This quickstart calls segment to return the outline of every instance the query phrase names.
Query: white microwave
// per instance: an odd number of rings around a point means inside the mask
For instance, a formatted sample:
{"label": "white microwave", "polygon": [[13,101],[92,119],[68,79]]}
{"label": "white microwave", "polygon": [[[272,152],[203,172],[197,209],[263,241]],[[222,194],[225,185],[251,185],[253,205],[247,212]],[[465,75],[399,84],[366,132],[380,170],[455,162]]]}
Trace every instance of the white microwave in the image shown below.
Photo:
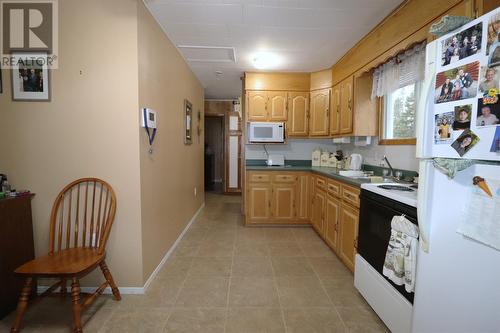
{"label": "white microwave", "polygon": [[249,143],[283,143],[285,140],[285,124],[282,122],[250,122],[248,125],[248,135]]}

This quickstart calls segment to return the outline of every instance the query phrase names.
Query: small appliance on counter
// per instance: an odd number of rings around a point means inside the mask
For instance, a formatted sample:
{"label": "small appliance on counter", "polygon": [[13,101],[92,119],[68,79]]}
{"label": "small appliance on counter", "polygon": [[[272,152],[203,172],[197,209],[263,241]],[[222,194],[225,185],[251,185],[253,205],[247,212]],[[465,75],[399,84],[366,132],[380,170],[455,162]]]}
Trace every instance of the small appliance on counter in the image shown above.
{"label": "small appliance on counter", "polygon": [[361,155],[359,154],[351,154],[350,159],[350,170],[356,170],[354,171],[361,170],[363,159]]}
{"label": "small appliance on counter", "polygon": [[268,158],[266,162],[267,166],[284,166],[285,164],[285,160],[284,155],[270,154],[272,155],[268,155]]}

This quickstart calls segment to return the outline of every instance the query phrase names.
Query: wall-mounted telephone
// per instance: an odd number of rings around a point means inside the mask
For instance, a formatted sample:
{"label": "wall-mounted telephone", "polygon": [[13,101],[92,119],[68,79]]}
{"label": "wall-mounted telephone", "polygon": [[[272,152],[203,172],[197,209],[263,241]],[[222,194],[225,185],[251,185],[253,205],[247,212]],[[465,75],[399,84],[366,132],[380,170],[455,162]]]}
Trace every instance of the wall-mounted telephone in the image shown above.
{"label": "wall-mounted telephone", "polygon": [[[153,110],[148,108],[142,108],[141,111],[141,126],[145,128],[148,136],[150,148],[149,153],[151,154],[153,153],[152,146],[156,135],[157,129],[157,115],[156,111]],[[149,130],[152,129],[152,132]]]}

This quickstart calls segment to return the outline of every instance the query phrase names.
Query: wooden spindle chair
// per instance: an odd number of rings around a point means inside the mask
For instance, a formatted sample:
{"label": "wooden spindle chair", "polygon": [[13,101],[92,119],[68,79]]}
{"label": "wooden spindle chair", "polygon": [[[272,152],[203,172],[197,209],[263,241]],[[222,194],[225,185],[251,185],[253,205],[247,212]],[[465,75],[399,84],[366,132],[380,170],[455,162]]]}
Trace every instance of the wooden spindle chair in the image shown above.
{"label": "wooden spindle chair", "polygon": [[[114,191],[110,185],[104,181],[96,178],[83,178],[70,183],[60,192],[55,201],[51,212],[50,223],[49,254],[42,257],[37,258],[17,268],[15,273],[25,277],[25,283],[21,293],[14,323],[10,333],[19,333],[22,319],[28,305],[34,279],[38,277],[51,278],[57,278],[57,282],[40,295],[34,301],[53,292],[58,289],[62,296],[66,294],[66,281],[71,280],[71,292],[74,327],[74,333],[82,332],[81,317],[82,310],[88,307],[98,296],[102,294],[106,287],[110,286],[116,301],[122,300],[119,291],[105,262],[105,248],[115,216],[116,206],[116,199]],[[94,293],[89,295],[81,301],[79,279],[94,270],[99,266],[106,280]]]}

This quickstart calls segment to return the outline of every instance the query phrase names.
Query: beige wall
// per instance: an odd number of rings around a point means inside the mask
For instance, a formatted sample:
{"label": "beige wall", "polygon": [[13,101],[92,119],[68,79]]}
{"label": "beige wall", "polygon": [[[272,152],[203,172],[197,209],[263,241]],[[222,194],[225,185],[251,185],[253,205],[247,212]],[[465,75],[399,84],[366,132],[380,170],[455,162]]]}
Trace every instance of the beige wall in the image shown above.
{"label": "beige wall", "polygon": [[[36,255],[45,255],[48,245],[48,222],[51,206],[59,190],[70,181],[79,177],[94,176],[107,180],[115,189],[117,196],[117,214],[107,249],[108,265],[120,287],[142,287],[149,275],[203,201],[203,139],[195,137],[193,146],[184,146],[182,138],[182,109],[184,96],[193,102],[195,112],[203,108],[203,89],[173,46],[165,37],[139,0],[60,0],[60,68],[51,72],[52,102],[11,102],[10,72],[3,69],[4,93],[0,95],[0,171],[7,174],[12,184],[19,189],[26,188],[36,193],[33,203],[33,215]],[[153,156],[149,156],[146,136],[139,126],[139,106],[152,107],[159,112],[159,131]],[[83,285],[94,286],[103,281],[98,271],[83,281]],[[198,196],[194,197],[194,187],[198,187]]]}
{"label": "beige wall", "polygon": [[[142,238],[143,278],[147,279],[204,201],[203,167],[204,163],[203,159],[204,137],[197,135],[196,129],[198,125],[197,111],[203,112],[204,95],[203,88],[174,46],[168,39],[143,4],[139,2],[138,9],[139,107],[150,107],[158,112],[158,131],[153,148],[155,152],[150,156],[147,136],[144,130],[140,131],[141,191],[142,215]],[[183,135],[184,129],[183,107],[185,97],[193,104],[193,126],[195,130],[192,145],[184,145]],[[197,187],[197,196],[193,195]]]}

